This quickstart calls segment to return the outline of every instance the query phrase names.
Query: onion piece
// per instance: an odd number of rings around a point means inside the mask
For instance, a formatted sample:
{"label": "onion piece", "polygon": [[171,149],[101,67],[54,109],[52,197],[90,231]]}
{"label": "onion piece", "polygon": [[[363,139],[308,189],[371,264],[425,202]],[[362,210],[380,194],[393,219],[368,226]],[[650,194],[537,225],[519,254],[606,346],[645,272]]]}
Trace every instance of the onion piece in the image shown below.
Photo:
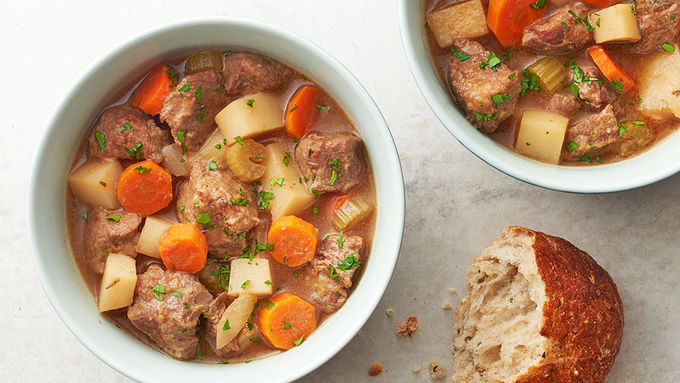
{"label": "onion piece", "polygon": [[237,336],[246,323],[251,313],[254,310],[257,297],[246,290],[227,307],[219,321],[217,326],[216,349],[221,349]]}
{"label": "onion piece", "polygon": [[183,157],[182,150],[179,146],[175,144],[171,144],[164,147],[161,151],[165,159],[163,163],[163,167],[170,172],[173,176],[185,176],[189,174],[190,170],[189,164],[187,162]]}

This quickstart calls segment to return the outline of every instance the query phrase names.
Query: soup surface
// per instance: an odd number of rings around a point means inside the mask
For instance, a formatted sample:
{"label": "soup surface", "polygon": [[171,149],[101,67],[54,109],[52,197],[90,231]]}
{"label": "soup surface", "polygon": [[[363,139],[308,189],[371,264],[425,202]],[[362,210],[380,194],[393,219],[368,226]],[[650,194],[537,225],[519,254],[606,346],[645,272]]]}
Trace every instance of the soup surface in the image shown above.
{"label": "soup surface", "polygon": [[374,231],[376,202],[374,179],[363,141],[342,109],[319,85],[287,66],[257,53],[228,51],[201,51],[157,66],[128,84],[126,92],[100,111],[82,143],[68,178],[69,192],[67,202],[70,242],[77,265],[96,299],[99,310],[147,344],[177,359],[220,363],[245,362],[303,344],[319,324],[344,304],[368,257]]}
{"label": "soup surface", "polygon": [[680,113],[680,56],[677,44],[680,27],[680,11],[675,1],[638,0],[635,4],[609,0],[590,0],[583,2],[558,0],[520,1],[513,3],[508,0],[469,0],[461,2],[448,0],[426,0],[424,24],[432,57],[440,77],[447,85],[455,102],[472,124],[497,142],[524,155],[546,162],[564,165],[594,165],[622,160],[640,154],[677,130]]}

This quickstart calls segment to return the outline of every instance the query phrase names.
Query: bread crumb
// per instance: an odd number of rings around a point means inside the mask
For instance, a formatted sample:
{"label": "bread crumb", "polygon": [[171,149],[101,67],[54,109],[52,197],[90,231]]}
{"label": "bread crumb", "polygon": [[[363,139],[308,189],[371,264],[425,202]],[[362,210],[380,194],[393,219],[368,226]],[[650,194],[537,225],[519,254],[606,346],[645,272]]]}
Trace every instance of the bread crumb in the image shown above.
{"label": "bread crumb", "polygon": [[380,374],[384,371],[384,366],[378,362],[376,362],[370,366],[368,373],[369,376],[376,376]]}
{"label": "bread crumb", "polygon": [[457,289],[455,288],[449,288],[449,290],[448,290],[450,294],[457,294]]}
{"label": "bread crumb", "polygon": [[388,317],[392,317],[392,316],[394,312],[395,311],[391,308],[389,308],[386,310],[386,314]]}
{"label": "bread crumb", "polygon": [[446,377],[446,371],[442,366],[441,367],[437,361],[433,361],[429,363],[428,367],[431,378],[436,380],[443,379]]}
{"label": "bread crumb", "polygon": [[444,310],[451,310],[452,308],[451,304],[450,303],[445,301],[444,303],[443,301],[442,308]]}
{"label": "bread crumb", "polygon": [[412,337],[417,329],[418,323],[418,318],[414,316],[411,316],[399,325],[396,330],[396,334],[399,336],[407,336]]}
{"label": "bread crumb", "polygon": [[419,366],[417,367],[412,368],[412,373],[417,374],[421,372],[422,371],[422,367]]}

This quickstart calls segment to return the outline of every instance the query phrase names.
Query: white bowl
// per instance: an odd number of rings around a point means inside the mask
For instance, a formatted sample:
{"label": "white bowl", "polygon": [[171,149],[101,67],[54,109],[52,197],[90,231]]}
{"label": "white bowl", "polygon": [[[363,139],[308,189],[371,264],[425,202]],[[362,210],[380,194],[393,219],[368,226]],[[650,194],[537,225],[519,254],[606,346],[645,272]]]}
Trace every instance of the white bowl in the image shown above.
{"label": "white bowl", "polygon": [[600,193],[620,191],[639,187],[659,181],[680,171],[680,135],[675,134],[645,153],[627,160],[615,163],[595,166],[560,166],[543,163],[522,156],[497,143],[477,130],[467,121],[454,104],[446,86],[439,79],[435,65],[428,51],[426,32],[424,26],[424,0],[398,0],[400,28],[403,46],[413,75],[424,97],[441,122],[464,146],[481,159],[501,171],[521,181],[551,189],[570,192],[587,193]]}
{"label": "white bowl", "polygon": [[[28,216],[30,239],[43,288],[59,316],[78,339],[99,358],[128,377],[145,382],[227,381],[281,382],[294,380],[308,373],[329,359],[351,340],[373,312],[388,285],[398,256],[404,223],[404,194],[402,173],[396,149],[388,128],[379,110],[367,92],[344,66],[319,47],[296,35],[267,25],[248,20],[229,18],[203,18],[189,20],[160,27],[142,34],[121,45],[95,64],[74,86],[57,110],[44,133],[33,165],[28,206]],[[378,206],[376,228],[370,257],[363,274],[343,308],[325,322],[300,347],[247,364],[221,365],[177,361],[149,347],[117,327],[105,316],[101,315],[74,262],[67,235],[66,208],[66,177],[79,144],[99,109],[124,87],[130,85],[129,75],[138,76],[160,61],[207,47],[240,48],[262,52],[295,68],[316,81],[340,103],[364,139],[375,174]]]}

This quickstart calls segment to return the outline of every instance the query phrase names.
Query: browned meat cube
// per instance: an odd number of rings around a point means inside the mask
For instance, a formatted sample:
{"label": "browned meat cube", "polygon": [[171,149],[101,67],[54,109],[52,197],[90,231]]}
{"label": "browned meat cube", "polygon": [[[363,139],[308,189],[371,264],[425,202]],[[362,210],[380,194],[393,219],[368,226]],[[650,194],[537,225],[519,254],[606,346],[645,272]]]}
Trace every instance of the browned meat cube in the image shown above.
{"label": "browned meat cube", "polygon": [[361,149],[363,142],[360,137],[348,132],[338,133],[321,133],[313,132],[304,137],[299,143],[295,152],[295,159],[306,181],[307,186],[314,192],[321,194],[331,192],[347,192],[359,184],[365,171],[366,165]]}
{"label": "browned meat cube", "polygon": [[219,166],[214,170],[210,169],[208,162],[196,162],[192,165],[189,177],[179,186],[177,200],[178,218],[180,222],[195,224],[204,230],[209,246],[209,251],[215,256],[221,258],[240,255],[242,249],[246,244],[246,236],[251,229],[259,223],[257,199],[250,187],[239,180],[226,168]]}
{"label": "browned meat cube", "polygon": [[170,126],[172,135],[179,145],[185,145],[188,150],[198,150],[216,128],[215,117],[233,98],[225,92],[224,78],[221,73],[213,70],[209,70],[186,76],[165,99],[159,118]]}
{"label": "browned meat cube", "polygon": [[474,41],[463,39],[457,39],[453,45],[454,53],[451,58],[449,72],[450,84],[456,99],[461,107],[465,110],[466,118],[479,129],[486,133],[494,132],[498,128],[499,124],[512,114],[518,99],[521,87],[520,74],[512,70],[506,65],[494,54],[488,51],[480,44]]}
{"label": "browned meat cube", "polygon": [[576,64],[583,72],[584,80],[580,82],[574,77],[575,82],[578,88],[579,93],[579,97],[585,105],[598,110],[611,103],[615,100],[617,96],[611,85],[596,66],[591,62],[585,61],[581,61]]}
{"label": "browned meat cube", "polygon": [[89,149],[91,155],[96,158],[111,157],[122,159],[132,159],[136,160],[149,159],[158,163],[162,161],[161,149],[172,142],[169,132],[158,127],[152,118],[141,111],[127,104],[113,106],[103,111],[93,129],[88,139]]}
{"label": "browned meat cube", "polygon": [[619,130],[616,116],[611,105],[608,105],[603,111],[596,115],[591,116],[585,120],[575,125],[568,128],[565,141],[566,145],[565,159],[570,160],[578,160],[583,156],[595,156],[606,152],[613,148],[619,139]]}
{"label": "browned meat cube", "polygon": [[160,266],[154,264],[150,266],[146,272],[138,276],[137,285],[135,291],[134,303],[128,309],[127,315],[133,326],[146,334],[165,352],[172,357],[183,360],[191,359],[196,354],[198,347],[198,339],[195,331],[198,324],[200,315],[205,311],[212,300],[212,296],[204,286],[191,274],[183,272],[172,272],[163,270]]}
{"label": "browned meat cube", "polygon": [[569,117],[581,109],[582,105],[576,97],[571,93],[559,92],[561,93],[555,93],[550,100],[547,107],[547,110],[556,113]]}
{"label": "browned meat cube", "polygon": [[229,94],[249,94],[278,89],[290,81],[294,74],[292,70],[286,66],[265,56],[259,54],[244,52],[238,52],[225,56],[224,68],[224,72],[226,79],[226,89]]}
{"label": "browned meat cube", "polygon": [[113,211],[107,210],[101,207],[96,207],[89,212],[87,221],[85,224],[84,241],[88,263],[93,271],[99,274],[103,273],[107,257],[109,253],[118,253],[127,255],[134,258],[137,256],[136,247],[140,233],[138,229],[141,222],[141,217],[136,214],[128,213],[124,211]]}
{"label": "browned meat cube", "polygon": [[677,41],[680,33],[680,8],[676,1],[642,0],[638,0],[635,9],[637,15],[639,28],[642,38],[630,48],[629,52],[635,54],[648,54],[657,51],[663,51],[663,43],[673,43]]}
{"label": "browned meat cube", "polygon": [[573,52],[591,44],[594,42],[593,33],[589,32],[583,22],[575,23],[575,16],[582,19],[586,17],[590,9],[582,3],[577,3],[572,6],[563,7],[551,14],[538,20],[525,29],[522,41],[522,45],[535,51],[541,54],[554,55],[565,54]]}

